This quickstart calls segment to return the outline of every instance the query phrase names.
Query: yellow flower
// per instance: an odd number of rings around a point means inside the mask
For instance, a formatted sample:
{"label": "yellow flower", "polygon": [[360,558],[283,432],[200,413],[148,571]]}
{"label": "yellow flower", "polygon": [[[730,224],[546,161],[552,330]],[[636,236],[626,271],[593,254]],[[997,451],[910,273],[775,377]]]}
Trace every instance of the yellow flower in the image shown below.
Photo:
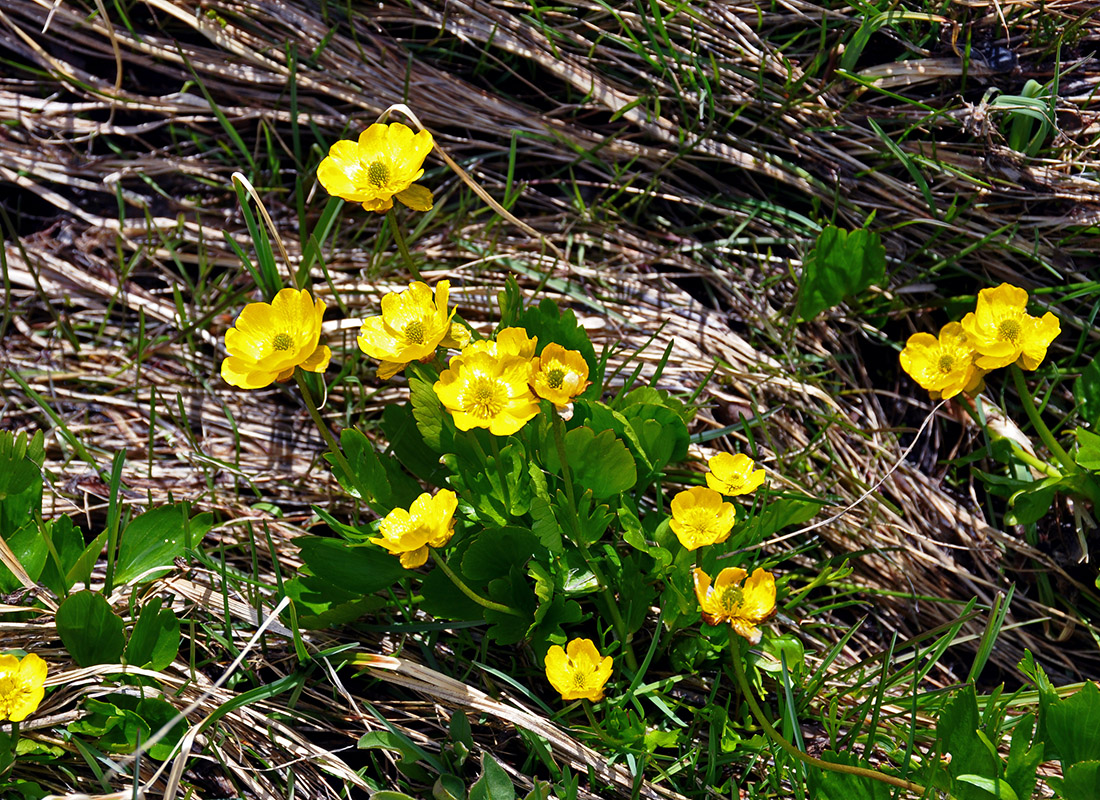
{"label": "yellow flower", "polygon": [[487,353],[495,357],[516,357],[528,360],[534,358],[537,342],[537,337],[530,337],[524,328],[512,327],[501,330],[496,335],[495,340],[481,340],[473,343],[463,350],[463,355],[470,355],[474,353]]}
{"label": "yellow flower", "polygon": [[475,427],[486,428],[494,435],[505,436],[516,432],[538,413],[539,405],[528,385],[529,361],[520,357],[508,355],[500,357],[484,351],[470,352],[472,346],[451,360],[448,367],[434,385],[435,392],[444,406],[452,414],[457,429],[465,431]]}
{"label": "yellow flower", "polygon": [[729,536],[735,521],[736,509],[731,503],[724,502],[720,493],[712,489],[704,487],[694,487],[678,493],[671,502],[672,517],[670,527],[684,547],[689,550],[725,541]]}
{"label": "yellow flower", "polygon": [[401,123],[382,124],[376,122],[361,134],[358,141],[342,140],[332,145],[328,155],[318,167],[317,178],[330,194],[351,202],[360,202],[366,210],[382,213],[392,208],[394,197],[413,210],[424,211],[432,209],[433,199],[430,189],[415,183],[423,174],[422,164],[433,147],[433,137],[427,130],[413,134],[412,129]]}
{"label": "yellow flower", "polygon": [[379,378],[387,379],[403,369],[410,361],[431,358],[439,346],[458,347],[465,329],[451,321],[456,309],[448,310],[449,281],[441,280],[436,285],[434,297],[432,289],[425,283],[413,281],[405,291],[387,293],[381,301],[382,315],[367,318],[362,324],[358,340],[359,347],[366,354],[381,361],[377,373]]}
{"label": "yellow flower", "polygon": [[247,389],[262,388],[277,380],[284,381],[291,377],[296,366],[311,372],[324,372],[332,356],[328,346],[318,345],[325,305],[319,298],[315,304],[308,291],[286,288],[279,291],[271,303],[260,302],[247,304],[238,317],[234,327],[225,332],[225,343],[229,356],[222,361],[221,375],[228,384]]}
{"label": "yellow flower", "polygon": [[555,343],[549,343],[532,365],[531,385],[537,395],[542,398],[548,400],[560,409],[569,405],[575,397],[586,389],[589,384],[587,363],[579,352],[566,349]]}
{"label": "yellow flower", "polygon": [[706,475],[706,482],[710,488],[727,496],[737,496],[753,492],[764,482],[765,474],[763,469],[753,469],[754,463],[747,455],[722,452],[712,457],[707,464],[710,470]]}
{"label": "yellow flower", "polygon": [[423,565],[427,559],[429,547],[437,548],[446,545],[453,534],[454,523],[453,516],[457,506],[457,498],[454,492],[446,489],[439,491],[434,497],[428,493],[421,494],[412,504],[408,511],[400,508],[394,509],[381,521],[379,531],[382,537],[369,540],[387,549],[391,554],[400,555],[400,562],[403,567],[411,569]]}
{"label": "yellow flower", "polygon": [[586,699],[595,702],[604,697],[603,688],[611,674],[613,661],[610,656],[602,657],[591,639],[574,639],[568,642],[565,650],[559,645],[551,646],[547,652],[544,661],[547,678],[551,684],[561,695],[563,700]]}
{"label": "yellow flower", "polygon": [[724,568],[718,575],[712,588],[710,576],[697,567],[694,571],[695,593],[700,604],[704,621],[711,625],[718,625],[725,621],[729,622],[734,631],[753,644],[759,643],[762,635],[757,626],[771,617],[776,611],[776,592],[774,575],[758,567],[746,581],[747,572],[742,568]]}
{"label": "yellow flower", "polygon": [[899,357],[902,368],[923,388],[936,396],[948,399],[963,391],[973,393],[980,387],[985,371],[975,364],[975,354],[970,338],[958,322],[949,322],[941,330],[938,339],[927,333],[916,333],[909,338]]}
{"label": "yellow flower", "polygon": [[0,655],[0,720],[21,721],[37,709],[44,696],[44,683],[48,668],[46,662],[35,654],[28,654],[20,660],[11,654]]}
{"label": "yellow flower", "polygon": [[1027,291],[1003,282],[999,287],[983,289],[979,293],[975,311],[964,316],[962,323],[970,345],[977,353],[976,366],[987,371],[1017,362],[1025,369],[1034,371],[1045,358],[1047,348],[1060,332],[1059,320],[1049,311],[1040,319],[1026,313]]}

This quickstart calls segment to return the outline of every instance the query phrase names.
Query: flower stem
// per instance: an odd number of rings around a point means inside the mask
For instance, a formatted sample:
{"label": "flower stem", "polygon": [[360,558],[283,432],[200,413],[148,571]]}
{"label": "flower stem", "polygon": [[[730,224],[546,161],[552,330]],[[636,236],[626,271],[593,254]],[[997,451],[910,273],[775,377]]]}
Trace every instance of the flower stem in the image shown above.
{"label": "flower stem", "polygon": [[496,435],[490,434],[490,441],[492,454],[495,462],[498,475],[502,488],[503,498],[505,505],[505,512],[508,518],[512,516],[512,506],[509,488],[505,471],[503,465],[499,446]]}
{"label": "flower stem", "polygon": [[592,557],[584,540],[579,521],[572,478],[567,459],[564,440],[564,423],[555,407],[551,405],[551,425],[562,472],[573,531],[573,538],[584,560],[596,579],[601,594],[608,609],[617,637],[621,643],[628,668],[636,672],[638,665],[622,614],[605,578],[597,563]]}
{"label": "flower stem", "polygon": [[401,255],[406,265],[416,280],[420,281],[422,278],[418,268],[412,258],[405,239],[398,222],[395,208],[391,207],[387,215],[392,233],[396,244]]}
{"label": "flower stem", "polygon": [[333,434],[321,416],[303,376],[296,368],[294,376],[310,416],[326,442],[329,449],[341,470],[356,485],[364,502],[377,511],[374,505],[373,496],[366,487],[361,484],[359,477],[352,469]]}
{"label": "flower stem", "polygon": [[1078,471],[1075,463],[1069,455],[1056,440],[1036,409],[1034,399],[1028,387],[1021,368],[1014,364],[1009,367],[1016,388],[1021,400],[1024,410],[1037,434],[1057,461],[1070,473]]}
{"label": "flower stem", "polygon": [[474,602],[484,608],[524,619],[525,615],[521,612],[503,604],[492,601],[482,597],[472,590],[449,566],[438,549],[429,548],[436,563],[444,573],[461,592]]}
{"label": "flower stem", "polygon": [[927,789],[922,785],[875,770],[843,764],[824,761],[804,753],[784,738],[766,718],[748,683],[743,666],[740,640],[731,627],[728,631],[734,673],[738,686],[754,717],[770,738],[786,752],[803,763],[825,770],[853,775],[889,784],[923,796],[927,794]]}

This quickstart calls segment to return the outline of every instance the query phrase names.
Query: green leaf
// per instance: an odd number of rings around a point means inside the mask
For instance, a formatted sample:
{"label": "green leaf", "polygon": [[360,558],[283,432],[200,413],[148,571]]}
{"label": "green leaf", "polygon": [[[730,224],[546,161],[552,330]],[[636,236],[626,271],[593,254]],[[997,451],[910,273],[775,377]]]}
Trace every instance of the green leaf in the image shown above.
{"label": "green leaf", "polygon": [[999,800],[1020,800],[1012,788],[1006,781],[999,779],[993,779],[982,776],[970,774],[964,774],[956,777],[958,782],[981,789],[988,793],[990,798],[999,798]]}
{"label": "green leaf", "polygon": [[483,772],[481,776],[470,789],[469,800],[515,800],[515,791],[511,780],[501,766],[488,753],[484,753],[482,761]]}
{"label": "green leaf", "polygon": [[[7,544],[32,581],[37,581],[44,569],[48,555],[46,542],[36,520],[32,519],[8,537]],[[19,591],[24,586],[7,567],[0,563],[0,593],[9,593]]]}
{"label": "green leaf", "polygon": [[[523,327],[529,335],[537,337],[537,347],[539,353],[549,344],[554,342],[567,349],[578,351],[588,365],[590,374],[594,372],[596,365],[595,351],[585,330],[578,323],[574,312],[570,309],[561,311],[553,301],[547,298],[542,300],[537,307],[528,308],[520,318],[519,327]],[[590,387],[584,394],[590,394],[594,387]]]}
{"label": "green leaf", "polygon": [[90,591],[81,591],[71,595],[62,602],[56,613],[56,628],[62,643],[79,666],[85,667],[103,663],[110,664],[120,662],[125,644],[123,620],[113,612],[108,602],[101,594]]}
{"label": "green leaf", "polygon": [[[951,755],[948,771],[955,781],[961,780],[961,776],[980,776],[994,778],[998,776],[1000,761],[990,750],[979,734],[979,720],[975,689],[972,685],[968,685],[957,693],[942,711],[937,722],[936,733],[943,750]],[[984,795],[980,793],[981,788],[971,780],[964,780],[961,786],[953,785],[953,793],[963,800],[984,800]]]}
{"label": "green leaf", "polygon": [[296,537],[293,542],[300,550],[299,554],[305,565],[313,575],[357,597],[363,597],[387,587],[409,574],[401,565],[397,557],[374,545],[356,546],[344,541],[313,536]]}
{"label": "green leaf", "polygon": [[1100,761],[1086,761],[1073,764],[1065,772],[1065,777],[1061,795],[1064,800],[1095,800],[1100,797]]}
{"label": "green leaf", "polygon": [[[47,559],[39,579],[45,585],[58,596],[64,596],[72,588],[76,581],[72,579],[71,573],[80,562],[86,547],[81,531],[75,527],[70,517],[65,515],[47,523],[45,534],[49,539],[57,556],[57,561],[51,553]],[[86,574],[82,580],[88,580]]]}
{"label": "green leaf", "polygon": [[103,531],[84,548],[75,564],[71,567],[66,577],[66,581],[70,587],[80,583],[87,584],[98,560],[107,542],[107,531]]}
{"label": "green leaf", "polygon": [[7,431],[0,431],[0,538],[7,540],[17,530],[24,526],[35,513],[41,511],[43,484],[41,473],[41,466],[44,460],[43,435],[40,430],[29,441],[25,433],[14,435]]}
{"label": "green leaf", "polygon": [[1093,429],[1100,429],[1100,360],[1093,359],[1084,369],[1079,377],[1075,380],[1073,388],[1073,395],[1078,405],[1078,410],[1082,419]]}
{"label": "green leaf", "polygon": [[284,583],[285,594],[296,603],[298,624],[302,627],[311,630],[320,630],[330,626],[350,623],[382,607],[387,602],[383,598],[375,596],[362,597],[335,586],[315,576],[299,574]]}
{"label": "green leaf", "polygon": [[872,285],[881,284],[885,279],[885,251],[878,234],[867,230],[846,231],[830,225],[821,231],[813,248],[805,259],[799,288],[798,315],[807,322],[823,311],[837,306],[846,298],[863,292]]}
{"label": "green leaf", "polygon": [[[325,456],[340,484],[354,497],[362,499],[377,513],[384,515],[396,507],[408,508],[421,492],[419,484],[403,470],[394,456],[380,457],[373,444],[360,430],[350,427],[342,431],[340,437],[340,448],[355,476],[345,476],[336,458],[329,452]],[[369,493],[367,497],[361,496],[364,490]]]}
{"label": "green leaf", "polygon": [[1086,681],[1079,691],[1067,698],[1045,698],[1040,694],[1040,704],[1047,740],[1060,758],[1064,771],[1077,762],[1100,761],[1100,690],[1092,681]]}
{"label": "green leaf", "polygon": [[[1032,796],[1037,780],[1037,769],[1044,760],[1044,746],[1042,742],[1031,743],[1035,714],[1026,714],[1018,721],[1013,730],[1005,774],[1005,778],[1019,797],[1028,798]],[[1100,793],[1094,796],[1100,797]]]}
{"label": "green leaf", "polygon": [[386,406],[382,413],[381,426],[392,452],[406,469],[422,481],[431,486],[445,486],[447,474],[441,467],[439,461],[439,453],[432,450],[426,443],[419,429],[410,403],[391,403]]}
{"label": "green leaf", "polygon": [[126,583],[140,576],[142,581],[148,581],[163,575],[170,569],[175,559],[183,556],[186,550],[197,545],[213,525],[213,515],[208,513],[199,514],[193,519],[189,518],[189,505],[184,502],[152,509],[131,520],[122,533],[115,573],[116,584]]}
{"label": "green leaf", "polygon": [[[96,737],[101,748],[114,752],[131,752],[141,743],[147,742],[153,733],[159,730],[175,718],[176,710],[171,704],[158,698],[141,698],[131,695],[111,694],[101,698],[89,698],[83,702],[87,716],[68,725],[69,731]],[[184,731],[183,720],[178,720],[165,736],[149,750],[149,755],[154,759],[162,761],[168,758]]]}
{"label": "green leaf", "polygon": [[127,663],[139,667],[144,667],[157,671],[163,670],[173,662],[178,652],[181,638],[179,621],[172,609],[162,609],[161,598],[154,598],[142,607],[126,648],[125,653]]}
{"label": "green leaf", "polygon": [[482,531],[466,550],[461,561],[463,576],[477,583],[484,583],[496,578],[508,575],[513,567],[525,569],[528,562],[539,547],[536,537],[529,531],[519,528],[502,528]]}
{"label": "green leaf", "polygon": [[[637,480],[635,461],[622,441],[616,438],[612,431],[606,430],[597,434],[587,427],[580,427],[569,431],[565,435],[565,451],[574,482],[584,489],[591,490],[595,498],[607,498],[633,487]],[[555,448],[548,448],[544,455],[549,469],[557,474],[562,468]]]}
{"label": "green leaf", "polygon": [[444,427],[449,417],[433,388],[434,382],[413,372],[409,372],[408,379],[411,404],[415,421],[425,444],[438,453],[446,452],[442,439]]}
{"label": "green leaf", "polygon": [[1077,426],[1076,431],[1078,446],[1075,456],[1075,460],[1078,465],[1095,472],[1100,472],[1100,435]]}
{"label": "green leaf", "polygon": [[1045,481],[1035,481],[1032,488],[1022,490],[1012,495],[1009,502],[1011,511],[1005,515],[1005,522],[1009,525],[1029,525],[1035,523],[1047,513],[1054,499],[1057,487],[1054,483],[1049,484]]}
{"label": "green leaf", "polygon": [[[807,772],[811,790],[808,795],[816,800],[888,800],[893,797],[892,790],[886,783],[845,773],[816,769],[812,769]],[[870,764],[860,762],[853,754],[825,751],[822,755],[822,760],[832,763],[873,768]]]}

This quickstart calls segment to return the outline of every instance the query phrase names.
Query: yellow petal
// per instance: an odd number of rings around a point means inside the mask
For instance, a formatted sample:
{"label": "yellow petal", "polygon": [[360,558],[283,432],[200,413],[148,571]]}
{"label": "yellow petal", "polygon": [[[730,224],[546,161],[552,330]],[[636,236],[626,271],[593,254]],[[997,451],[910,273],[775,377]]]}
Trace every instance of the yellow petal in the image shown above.
{"label": "yellow petal", "polygon": [[221,366],[221,374],[224,380],[231,385],[246,389],[258,389],[270,385],[276,378],[279,373],[263,370],[254,363],[230,356],[224,359]]}
{"label": "yellow petal", "polygon": [[414,210],[423,212],[431,210],[434,200],[432,191],[425,186],[418,184],[413,184],[395,195],[398,200],[408,207]]}
{"label": "yellow petal", "polygon": [[324,345],[319,345],[311,355],[304,361],[300,365],[303,370],[318,373],[323,373],[328,367],[331,357],[331,351],[329,347]]}

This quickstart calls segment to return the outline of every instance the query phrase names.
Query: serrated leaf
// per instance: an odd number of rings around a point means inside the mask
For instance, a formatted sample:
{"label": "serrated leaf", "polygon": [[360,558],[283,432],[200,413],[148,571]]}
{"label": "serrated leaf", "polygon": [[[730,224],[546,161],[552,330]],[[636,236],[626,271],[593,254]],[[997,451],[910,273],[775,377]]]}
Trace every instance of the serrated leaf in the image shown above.
{"label": "serrated leaf", "polygon": [[[612,431],[606,430],[597,434],[588,427],[580,427],[566,432],[565,438],[565,451],[574,482],[583,489],[591,490],[594,496],[601,499],[607,498],[631,488],[637,481],[635,462],[625,444],[614,436]],[[544,454],[549,468],[555,472],[560,472],[561,466],[555,449],[551,448]]]}
{"label": "serrated leaf", "polygon": [[39,580],[60,597],[68,593],[74,584],[69,574],[80,561],[86,547],[82,533],[74,525],[70,517],[62,516],[47,524],[46,534],[49,538],[57,558],[56,562],[52,554],[48,556]]}
{"label": "serrated leaf", "polygon": [[1078,692],[1066,698],[1055,697],[1044,701],[1040,698],[1047,739],[1060,758],[1064,770],[1077,763],[1087,761],[1100,761],[1100,690],[1092,681],[1086,681]]}
{"label": "serrated leaf", "polygon": [[447,414],[433,388],[434,382],[417,375],[410,374],[408,379],[411,403],[416,424],[425,443],[439,454],[445,452],[442,442],[442,434]]}
{"label": "serrated leaf", "polygon": [[[893,790],[885,783],[846,773],[817,769],[808,770],[809,783],[812,791],[808,795],[816,800],[889,800],[893,795]],[[853,754],[825,751],[822,755],[822,759],[831,763],[872,768],[869,764],[862,763]]]}
{"label": "serrated leaf", "polygon": [[813,248],[804,261],[799,287],[798,314],[803,320],[810,321],[823,311],[839,305],[845,298],[862,293],[872,285],[882,284],[885,278],[885,251],[878,234],[867,230],[846,231],[830,225],[821,231]]}
{"label": "serrated leaf", "polygon": [[1062,800],[1095,800],[1100,797],[1100,761],[1085,761],[1076,763],[1066,769],[1061,794]]}
{"label": "serrated leaf", "polygon": [[[579,352],[589,367],[590,375],[595,370],[596,364],[595,352],[587,333],[578,323],[574,312],[570,309],[561,310],[551,299],[543,299],[538,306],[528,308],[522,315],[518,324],[526,330],[529,336],[536,336],[538,340],[537,346],[539,352],[552,342],[556,343],[567,349]],[[595,387],[591,387],[583,394],[590,395]]]}

